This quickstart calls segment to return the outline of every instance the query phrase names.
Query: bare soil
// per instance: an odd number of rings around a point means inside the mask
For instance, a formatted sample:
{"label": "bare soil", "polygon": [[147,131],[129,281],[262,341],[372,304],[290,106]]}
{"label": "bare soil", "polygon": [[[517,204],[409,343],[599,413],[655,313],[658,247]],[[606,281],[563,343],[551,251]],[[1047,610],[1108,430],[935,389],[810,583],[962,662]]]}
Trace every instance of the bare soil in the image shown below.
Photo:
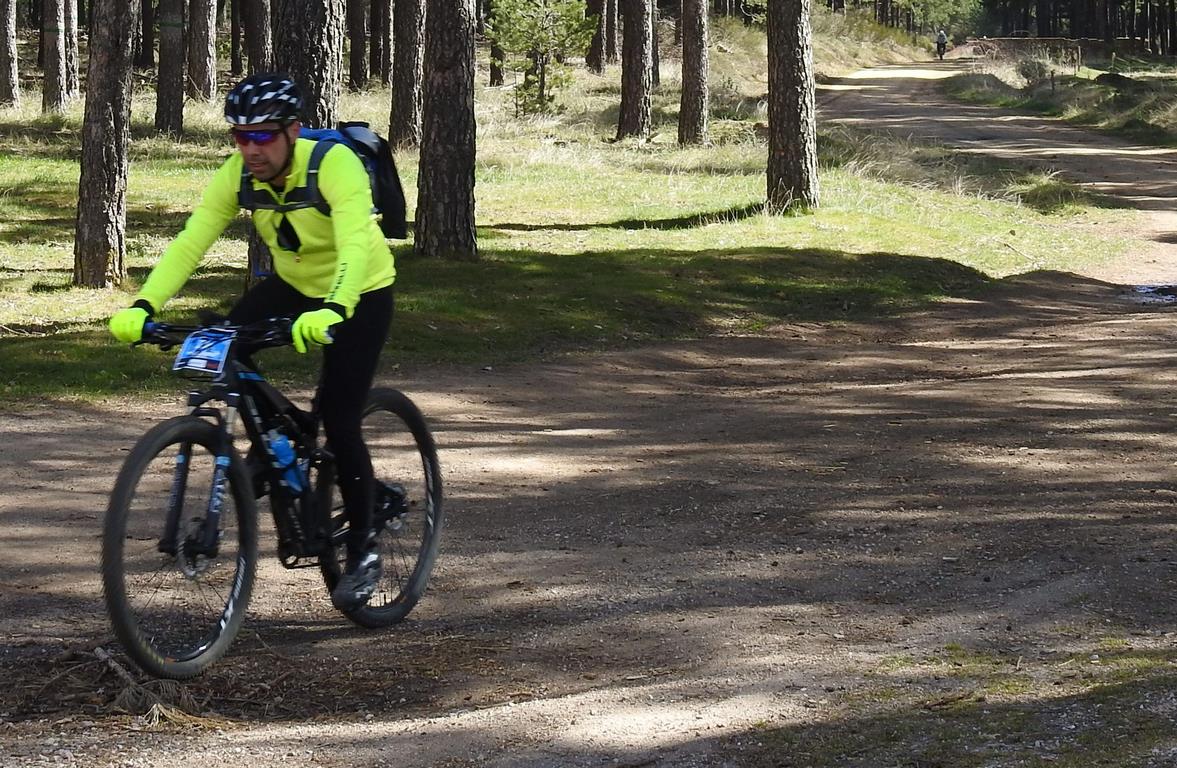
{"label": "bare soil", "polygon": [[179,400],[6,406],[0,420],[2,550],[0,554],[0,765],[172,766],[433,766],[1040,765],[1086,748],[1100,760],[1059,764],[1174,765],[1177,758],[1172,688],[1177,605],[1170,597],[1177,573],[1172,375],[1177,337],[1170,306],[1142,303],[1132,285],[1177,282],[1170,199],[1177,187],[1172,153],[1135,148],[1052,122],[940,102],[929,79],[959,63],[863,72],[822,93],[822,119],[860,120],[986,153],[1034,159],[1139,206],[1140,254],[1092,274],[1034,273],[1009,279],[982,300],[947,302],[897,318],[846,326],[784,325],[754,336],[732,335],[490,370],[472,367],[409,370],[392,382],[424,407],[442,448],[449,516],[439,565],[427,596],[404,624],[383,633],[356,629],[333,612],[316,575],[264,560],[245,628],[228,656],[207,675],[183,686],[199,717],[156,722],[113,706],[124,686],[93,649],[117,650],[103,612],[97,565],[101,515],[123,453],[152,422],[179,411]]}

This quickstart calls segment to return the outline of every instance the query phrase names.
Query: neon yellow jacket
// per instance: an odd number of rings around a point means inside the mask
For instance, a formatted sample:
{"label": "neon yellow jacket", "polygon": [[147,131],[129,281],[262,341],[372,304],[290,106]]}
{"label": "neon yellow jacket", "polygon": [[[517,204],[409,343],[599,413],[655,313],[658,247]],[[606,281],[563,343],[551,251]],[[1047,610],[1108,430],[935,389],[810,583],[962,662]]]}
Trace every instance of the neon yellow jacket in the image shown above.
{"label": "neon yellow jacket", "polygon": [[[320,165],[318,187],[332,214],[328,217],[312,207],[282,213],[261,209],[253,211],[253,223],[272,254],[275,273],[302,294],[344,307],[349,318],[362,293],[388,286],[395,281],[394,259],[374,216],[368,176],[359,158],[347,146],[335,145],[325,154]],[[234,152],[214,175],[201,200],[148,277],[137,297],[148,302],[157,312],[180,291],[215,240],[238,213],[238,193],[243,165],[241,152]],[[315,141],[297,139],[291,166],[283,191],[274,190],[269,184],[253,180],[254,189],[269,191],[281,203],[287,191],[305,186],[308,163]],[[282,216],[288,217],[302,244],[297,253],[279,247],[276,232]]]}

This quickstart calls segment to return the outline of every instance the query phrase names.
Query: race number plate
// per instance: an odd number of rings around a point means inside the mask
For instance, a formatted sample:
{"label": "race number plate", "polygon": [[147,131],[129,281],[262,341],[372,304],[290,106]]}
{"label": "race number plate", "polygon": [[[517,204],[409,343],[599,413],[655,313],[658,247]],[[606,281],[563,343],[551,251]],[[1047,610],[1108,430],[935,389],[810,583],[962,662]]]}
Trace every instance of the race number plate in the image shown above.
{"label": "race number plate", "polygon": [[223,371],[230,346],[234,336],[233,332],[210,328],[194,332],[185,339],[175,359],[172,370],[197,373],[213,376],[219,375]]}

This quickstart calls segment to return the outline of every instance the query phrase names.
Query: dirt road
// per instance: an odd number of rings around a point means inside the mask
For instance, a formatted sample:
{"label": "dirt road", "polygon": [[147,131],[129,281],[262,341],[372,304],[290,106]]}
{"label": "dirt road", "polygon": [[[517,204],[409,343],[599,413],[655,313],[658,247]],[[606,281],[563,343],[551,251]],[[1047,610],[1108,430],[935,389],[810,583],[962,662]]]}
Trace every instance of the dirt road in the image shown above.
{"label": "dirt road", "polygon": [[[265,562],[244,633],[223,663],[187,688],[202,718],[153,726],[110,708],[121,685],[90,652],[98,644],[111,649],[96,572],[99,521],[119,453],[152,421],[177,409],[172,400],[74,409],[66,415],[29,405],[0,414],[2,552],[0,556],[0,765],[172,766],[794,766],[987,765],[1173,765],[1177,755],[1173,686],[1177,510],[1174,506],[1173,310],[1129,301],[1124,285],[1177,279],[1177,261],[1167,244],[1153,242],[1146,263],[1123,263],[1097,277],[1042,272],[1010,280],[985,301],[947,303],[893,320],[853,327],[783,326],[759,336],[729,336],[515,367],[412,370],[396,381],[430,413],[442,451],[450,514],[441,563],[428,596],[404,625],[382,634],[351,628],[335,615],[314,576]],[[978,151],[1034,153],[1077,179],[1132,198],[1151,211],[1140,230],[1163,239],[1171,158],[1029,118],[991,120],[968,109]],[[936,103],[918,70],[860,75],[823,100],[822,119],[863,119],[951,142],[965,108]]]}

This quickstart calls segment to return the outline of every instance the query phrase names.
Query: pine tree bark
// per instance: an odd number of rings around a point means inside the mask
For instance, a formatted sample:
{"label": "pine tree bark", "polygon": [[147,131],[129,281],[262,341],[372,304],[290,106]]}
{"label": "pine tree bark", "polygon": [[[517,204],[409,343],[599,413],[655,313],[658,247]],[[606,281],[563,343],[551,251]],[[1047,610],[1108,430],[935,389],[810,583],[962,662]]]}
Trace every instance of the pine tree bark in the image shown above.
{"label": "pine tree bark", "polygon": [[153,0],[141,0],[140,15],[140,31],[135,58],[135,67],[141,70],[152,70],[155,66],[155,8]]}
{"label": "pine tree bark", "polygon": [[[489,53],[488,86],[495,87],[505,85],[504,70],[506,53],[496,40],[491,40]],[[485,11],[488,22],[493,22],[494,14],[494,0],[485,0]]]}
{"label": "pine tree bark", "polygon": [[356,92],[366,86],[369,77],[367,24],[369,13],[368,0],[345,0],[347,23],[348,51],[348,89]]}
{"label": "pine tree bark", "polygon": [[82,150],[74,256],[73,285],[85,287],[111,287],[122,283],[126,276],[126,199],[131,96],[132,40],[138,20],[139,0],[94,0],[82,135]]}
{"label": "pine tree bark", "polygon": [[270,0],[239,0],[242,4],[242,15],[248,70],[255,73],[272,71],[274,67],[272,28],[272,12]]}
{"label": "pine tree bark", "polygon": [[194,100],[212,101],[216,91],[216,0],[190,0],[189,12],[188,43],[188,62],[187,95]]}
{"label": "pine tree bark", "polygon": [[651,41],[651,17],[649,0],[621,0],[623,7],[622,87],[617,138],[635,137],[644,141],[649,136],[651,119],[651,74],[652,64]]}
{"label": "pine tree bark", "polygon": [[244,66],[242,16],[241,0],[225,0],[231,4],[230,15],[230,75],[235,79],[239,79],[243,74]]}
{"label": "pine tree bark", "polygon": [[708,54],[709,36],[706,0],[682,0],[682,14],[681,23],[683,52],[682,57],[682,85],[678,131],[678,142],[685,145],[706,143],[708,137],[709,95],[708,77],[709,73],[709,58]]}
{"label": "pine tree bark", "polygon": [[604,12],[605,0],[588,0],[586,13],[589,17],[596,16],[596,30],[591,40],[585,59],[586,65],[589,70],[597,74],[602,74],[604,70],[605,58],[605,16]]}
{"label": "pine tree bark", "polygon": [[810,21],[810,0],[769,0],[767,10],[769,101],[769,155],[767,171],[767,205],[770,211],[781,212],[795,207],[812,208],[819,204],[816,134],[815,86]]}
{"label": "pine tree bark", "polygon": [[422,95],[423,53],[426,18],[425,0],[396,0],[393,22],[394,36],[391,109],[390,118],[389,141],[392,146],[400,148],[412,148],[420,146],[422,139]]}
{"label": "pine tree bark", "polygon": [[650,28],[651,34],[651,82],[652,86],[656,86],[660,85],[660,49],[658,23],[659,14],[658,11],[657,0],[650,0],[651,24]]}
{"label": "pine tree bark", "polygon": [[80,95],[79,58],[78,17],[78,0],[64,0],[64,26],[65,58],[65,93],[67,103],[73,103]]}
{"label": "pine tree bark", "polygon": [[370,76],[377,78],[384,85],[390,84],[391,76],[391,21],[392,5],[391,0],[371,0],[370,27]]}
{"label": "pine tree bark", "polygon": [[424,72],[423,128],[418,179],[418,197],[413,250],[422,256],[469,261],[478,260],[474,210],[476,131],[474,111],[474,39],[475,25],[473,0],[432,0],[426,18]]}
{"label": "pine tree bark", "polygon": [[17,51],[17,0],[0,0],[0,23],[3,27],[2,36],[0,40],[0,106],[19,106],[21,99]]}
{"label": "pine tree bark", "polygon": [[[185,70],[186,57],[179,55],[161,56],[158,69],[156,107],[154,125],[157,131],[177,137],[183,134],[183,117]],[[184,51],[184,37],[185,0],[159,0],[158,10],[160,46],[162,51]]]}
{"label": "pine tree bark", "polygon": [[290,74],[301,87],[304,103],[301,115],[302,122],[309,127],[331,127],[338,122],[338,106],[341,88],[344,16],[344,0],[277,0],[277,15],[283,22],[275,28],[275,55],[277,68]]}
{"label": "pine tree bark", "polygon": [[66,92],[64,14],[64,0],[45,0],[44,5],[42,36],[44,61],[43,68],[42,113],[62,113],[67,103]]}
{"label": "pine tree bark", "polygon": [[604,0],[604,13],[605,21],[604,34],[605,56],[606,63],[611,64],[617,63],[619,59],[619,41],[618,26],[619,8],[618,4],[621,0]]}

